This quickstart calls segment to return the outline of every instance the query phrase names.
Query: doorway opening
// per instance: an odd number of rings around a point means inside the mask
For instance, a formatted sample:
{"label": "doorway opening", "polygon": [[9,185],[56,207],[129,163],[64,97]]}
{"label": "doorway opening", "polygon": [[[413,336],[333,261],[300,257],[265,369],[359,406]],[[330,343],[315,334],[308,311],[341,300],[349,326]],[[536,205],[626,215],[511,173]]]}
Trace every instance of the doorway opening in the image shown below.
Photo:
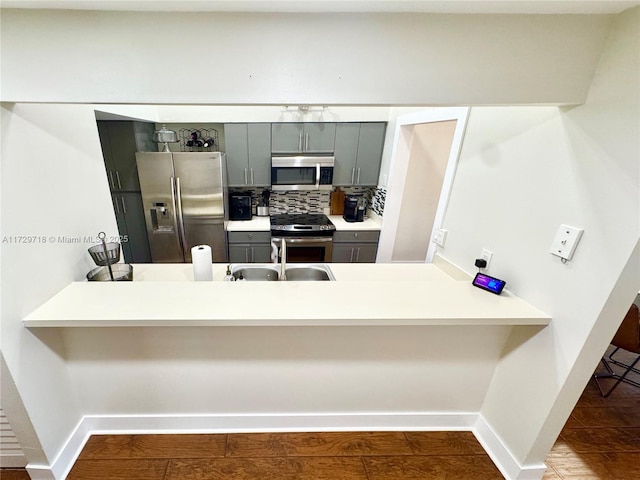
{"label": "doorway opening", "polygon": [[437,246],[431,241],[433,230],[441,228],[453,181],[469,112],[469,107],[436,109],[398,118],[394,139],[385,210],[377,258],[377,262],[432,262]]}

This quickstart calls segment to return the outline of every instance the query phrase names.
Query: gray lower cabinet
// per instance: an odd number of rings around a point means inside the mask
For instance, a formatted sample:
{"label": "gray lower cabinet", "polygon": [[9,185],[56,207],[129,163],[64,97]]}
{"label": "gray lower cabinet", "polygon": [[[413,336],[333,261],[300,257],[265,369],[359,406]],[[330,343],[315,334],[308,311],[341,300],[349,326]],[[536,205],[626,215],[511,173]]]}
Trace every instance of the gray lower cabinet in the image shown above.
{"label": "gray lower cabinet", "polygon": [[250,186],[269,187],[271,183],[270,173],[271,169],[271,124],[265,123],[244,123],[240,124],[225,124],[224,128],[225,138],[225,150],[227,166],[228,185],[232,187],[241,187]]}
{"label": "gray lower cabinet", "polygon": [[269,263],[271,260],[271,255],[270,232],[257,231],[255,232],[228,232],[229,258],[230,263]]}
{"label": "gray lower cabinet", "polygon": [[375,263],[379,236],[379,231],[339,231],[334,234],[332,261],[334,263]]}
{"label": "gray lower cabinet", "polygon": [[121,193],[117,194],[112,194],[112,200],[119,232],[120,236],[121,252],[126,263],[151,263],[151,258],[148,238],[144,216],[143,204],[141,194],[137,193]]}
{"label": "gray lower cabinet", "polygon": [[333,185],[338,186],[376,186],[378,182],[386,128],[386,123],[382,122],[372,123],[338,123],[336,128],[335,151],[335,161]]}

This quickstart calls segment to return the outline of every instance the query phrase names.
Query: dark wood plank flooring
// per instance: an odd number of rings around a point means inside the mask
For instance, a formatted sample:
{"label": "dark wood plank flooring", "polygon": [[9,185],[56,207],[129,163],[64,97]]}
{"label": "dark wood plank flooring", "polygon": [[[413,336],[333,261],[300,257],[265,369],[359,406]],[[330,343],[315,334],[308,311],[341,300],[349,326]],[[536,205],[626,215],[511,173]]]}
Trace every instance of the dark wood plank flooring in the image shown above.
{"label": "dark wood plank flooring", "polygon": [[502,476],[470,432],[322,432],[318,433],[257,433],[202,435],[97,435],[90,438],[69,475],[69,480],[125,479],[174,480],[254,480],[258,479],[301,480],[386,480],[440,478],[499,480]]}
{"label": "dark wood plank flooring", "polygon": [[[67,480],[313,480],[428,480],[432,479],[483,480],[502,479],[501,475],[472,434],[467,432],[325,432],[321,433],[254,433],[203,435],[97,435],[89,439],[69,475]],[[623,384],[608,398],[602,398],[592,379],[587,386],[546,460],[548,467],[543,480],[640,480],[640,389]],[[3,470],[0,474],[1,480],[29,480],[25,470]]]}
{"label": "dark wood plank flooring", "polygon": [[[602,398],[594,381],[590,380],[546,460],[548,468],[543,480],[640,480],[640,389],[623,383],[607,398]],[[624,354],[619,358],[628,360],[635,356]],[[596,371],[603,371],[600,366]],[[638,375],[633,377],[638,381]]]}

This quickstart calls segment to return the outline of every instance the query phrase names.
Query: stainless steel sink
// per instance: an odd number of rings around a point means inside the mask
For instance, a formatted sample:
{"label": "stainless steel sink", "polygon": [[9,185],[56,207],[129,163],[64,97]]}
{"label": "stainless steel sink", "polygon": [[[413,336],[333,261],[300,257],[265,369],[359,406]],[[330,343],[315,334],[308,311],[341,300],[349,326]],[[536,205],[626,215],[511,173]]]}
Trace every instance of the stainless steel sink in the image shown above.
{"label": "stainless steel sink", "polygon": [[279,280],[279,269],[275,264],[273,267],[261,265],[248,265],[245,264],[241,265],[232,265],[231,270],[233,276],[238,280],[241,274],[246,281],[275,281]]}
{"label": "stainless steel sink", "polygon": [[[322,264],[288,264],[285,269],[285,278],[289,281],[336,281],[328,265]],[[275,281],[280,280],[280,264],[231,264],[231,270],[232,274],[237,280],[241,273],[246,281]]]}
{"label": "stainless steel sink", "polygon": [[285,269],[286,281],[336,281],[329,267],[323,264],[307,265],[309,264],[290,264]]}

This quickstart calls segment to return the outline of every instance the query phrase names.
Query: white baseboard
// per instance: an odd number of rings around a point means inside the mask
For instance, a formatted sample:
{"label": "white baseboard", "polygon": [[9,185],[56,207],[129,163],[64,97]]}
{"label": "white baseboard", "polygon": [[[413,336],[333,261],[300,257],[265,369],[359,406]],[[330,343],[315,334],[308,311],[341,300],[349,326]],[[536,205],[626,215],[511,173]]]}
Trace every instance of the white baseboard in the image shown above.
{"label": "white baseboard", "polygon": [[477,419],[473,432],[476,437],[499,470],[507,480],[541,480],[546,470],[546,465],[543,463],[532,465],[521,465],[504,443],[482,416],[478,414]]}
{"label": "white baseboard", "polygon": [[486,422],[478,413],[444,413],[410,412],[403,413],[287,414],[240,414],[218,415],[99,415],[83,417],[51,467],[28,465],[27,469],[33,480],[63,480],[68,474],[89,437],[98,434],[195,434],[267,432],[372,431],[472,431],[505,477],[510,480],[540,480],[546,468],[544,464],[522,468]]}

